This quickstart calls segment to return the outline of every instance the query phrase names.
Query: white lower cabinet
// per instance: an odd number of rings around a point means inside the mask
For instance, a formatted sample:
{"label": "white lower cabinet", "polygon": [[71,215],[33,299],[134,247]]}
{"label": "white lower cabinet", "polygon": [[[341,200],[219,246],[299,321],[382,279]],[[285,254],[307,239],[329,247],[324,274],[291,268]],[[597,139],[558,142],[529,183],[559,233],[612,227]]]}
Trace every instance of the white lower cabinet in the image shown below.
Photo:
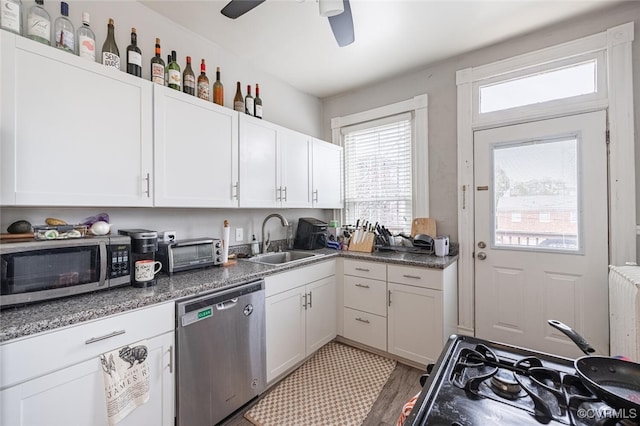
{"label": "white lower cabinet", "polygon": [[291,270],[292,271],[265,277],[266,297],[266,328],[267,382],[269,383],[298,365],[304,359],[336,336],[336,293],[335,266],[336,262],[333,260]]}
{"label": "white lower cabinet", "polygon": [[[150,386],[149,401],[137,408],[120,422],[118,426],[149,425],[174,425],[174,372],[173,368],[174,326],[173,301],[162,305],[87,323],[5,344],[0,347],[2,362],[2,372],[0,388],[0,424],[25,426],[108,425],[102,365],[99,358],[101,354],[145,339],[148,349],[147,359],[150,369]],[[106,335],[114,336],[93,342],[89,339]]]}

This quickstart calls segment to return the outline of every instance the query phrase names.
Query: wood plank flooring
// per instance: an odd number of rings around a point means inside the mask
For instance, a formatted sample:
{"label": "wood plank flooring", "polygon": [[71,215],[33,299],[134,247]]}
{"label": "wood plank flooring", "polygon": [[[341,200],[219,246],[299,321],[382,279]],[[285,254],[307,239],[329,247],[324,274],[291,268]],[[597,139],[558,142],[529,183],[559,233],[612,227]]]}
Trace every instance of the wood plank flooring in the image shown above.
{"label": "wood plank flooring", "polygon": [[[424,371],[399,363],[397,363],[387,382],[383,388],[362,426],[395,426],[400,412],[404,404],[421,390],[419,379]],[[244,413],[253,405],[259,401],[257,400],[250,405],[226,421],[222,426],[252,426],[252,423],[243,418]],[[294,426],[292,425],[281,425],[284,426]],[[324,426],[333,426],[331,425],[321,425]]]}

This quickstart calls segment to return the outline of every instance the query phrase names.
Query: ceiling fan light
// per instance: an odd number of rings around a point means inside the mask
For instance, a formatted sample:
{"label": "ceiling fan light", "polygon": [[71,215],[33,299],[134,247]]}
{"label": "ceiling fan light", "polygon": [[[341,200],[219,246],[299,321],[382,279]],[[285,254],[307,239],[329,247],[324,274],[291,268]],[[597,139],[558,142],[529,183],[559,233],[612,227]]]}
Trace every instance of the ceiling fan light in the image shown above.
{"label": "ceiling fan light", "polygon": [[318,0],[319,6],[320,15],[324,17],[330,17],[338,15],[344,12],[344,7],[343,0]]}

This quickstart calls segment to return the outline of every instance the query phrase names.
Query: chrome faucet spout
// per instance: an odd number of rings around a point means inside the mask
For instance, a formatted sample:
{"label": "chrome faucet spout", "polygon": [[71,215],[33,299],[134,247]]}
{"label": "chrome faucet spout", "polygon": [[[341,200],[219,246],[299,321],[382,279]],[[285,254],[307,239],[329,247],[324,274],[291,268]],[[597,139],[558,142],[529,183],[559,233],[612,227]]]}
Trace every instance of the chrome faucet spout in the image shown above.
{"label": "chrome faucet spout", "polygon": [[268,220],[274,217],[280,219],[282,227],[287,227],[289,224],[285,217],[278,213],[272,213],[265,218],[262,225],[262,245],[263,243],[262,253],[266,253],[270,245],[270,237],[269,233],[265,239],[265,226]]}

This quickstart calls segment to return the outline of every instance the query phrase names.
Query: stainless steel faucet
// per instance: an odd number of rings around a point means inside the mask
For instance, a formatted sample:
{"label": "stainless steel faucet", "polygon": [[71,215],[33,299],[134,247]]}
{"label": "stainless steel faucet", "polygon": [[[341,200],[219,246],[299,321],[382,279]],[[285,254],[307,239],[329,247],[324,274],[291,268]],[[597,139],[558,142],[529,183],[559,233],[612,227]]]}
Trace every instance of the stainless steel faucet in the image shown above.
{"label": "stainless steel faucet", "polygon": [[270,235],[271,234],[267,233],[267,237],[265,240],[265,225],[269,219],[274,217],[279,218],[283,227],[287,227],[289,224],[286,218],[281,215],[282,214],[276,213],[272,213],[265,218],[262,225],[262,240],[263,244],[262,253],[267,253],[270,242]]}

